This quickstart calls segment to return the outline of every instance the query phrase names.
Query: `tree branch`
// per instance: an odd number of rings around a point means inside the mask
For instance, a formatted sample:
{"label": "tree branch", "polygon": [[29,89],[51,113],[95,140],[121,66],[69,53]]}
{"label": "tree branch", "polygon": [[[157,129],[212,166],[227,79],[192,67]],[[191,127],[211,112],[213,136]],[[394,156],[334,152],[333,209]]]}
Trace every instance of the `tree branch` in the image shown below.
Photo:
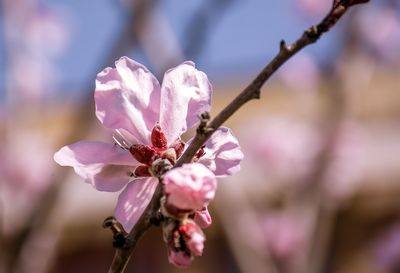
{"label": "tree branch", "polygon": [[[280,44],[280,48],[278,53],[273,59],[245,89],[230,103],[207,125],[201,123],[202,129],[197,131],[193,140],[182,156],[179,159],[174,167],[178,167],[184,164],[190,162],[198,150],[221,125],[245,104],[252,99],[259,99],[261,94],[261,88],[270,77],[288,60],[303,48],[319,40],[322,34],[329,31],[346,12],[353,5],[369,2],[369,0],[333,0],[333,4],[331,9],[327,16],[317,25],[311,27],[304,32],[301,37],[292,44],[288,45],[282,40]],[[163,194],[162,185],[160,182],[150,203],[136,225],[131,232],[127,235],[125,244],[117,250],[108,273],[123,273],[135,246],[137,242],[141,237],[152,225],[150,220],[158,211],[160,207],[160,199]]]}
{"label": "tree branch", "polygon": [[335,0],[331,10],[327,16],[317,25],[311,27],[303,33],[301,37],[291,45],[287,45],[283,39],[280,44],[280,49],[277,55],[241,93],[229,104],[210,122],[207,130],[198,131],[194,139],[183,155],[179,159],[176,166],[180,166],[191,161],[197,151],[220,126],[246,103],[251,100],[260,98],[261,88],[268,79],[289,59],[306,46],[316,42],[320,38],[323,33],[328,32],[345,13],[349,8],[350,6],[368,1],[369,0],[351,1],[339,1]]}

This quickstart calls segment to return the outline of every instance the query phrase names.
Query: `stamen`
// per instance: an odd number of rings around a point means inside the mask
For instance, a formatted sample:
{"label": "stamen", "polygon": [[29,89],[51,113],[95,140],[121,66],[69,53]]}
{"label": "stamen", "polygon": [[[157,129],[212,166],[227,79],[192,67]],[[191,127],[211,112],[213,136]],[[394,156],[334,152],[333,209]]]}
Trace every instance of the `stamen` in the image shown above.
{"label": "stamen", "polygon": [[150,166],[154,160],[157,154],[157,152],[152,148],[146,145],[140,144],[135,144],[128,148],[130,152],[136,160],[143,164]]}
{"label": "stamen", "polygon": [[128,147],[132,146],[132,143],[128,140],[127,139],[122,132],[118,129],[114,130],[118,133],[122,140],[122,143],[125,145],[123,146],[130,148]]}
{"label": "stamen", "polygon": [[153,146],[160,149],[166,149],[167,147],[167,139],[158,122],[154,127],[151,134],[151,141]]}
{"label": "stamen", "polygon": [[121,143],[113,134],[113,137],[112,137],[116,144],[120,147],[125,150],[129,150],[129,148],[125,145],[123,144],[125,143]]}

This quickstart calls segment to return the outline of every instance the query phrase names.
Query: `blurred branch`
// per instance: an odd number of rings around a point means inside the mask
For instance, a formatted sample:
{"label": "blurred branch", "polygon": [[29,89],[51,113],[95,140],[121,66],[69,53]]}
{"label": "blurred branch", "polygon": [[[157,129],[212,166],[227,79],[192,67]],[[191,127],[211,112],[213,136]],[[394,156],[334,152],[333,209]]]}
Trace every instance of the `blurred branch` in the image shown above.
{"label": "blurred branch", "polygon": [[203,3],[203,7],[202,5],[193,16],[191,20],[187,26],[184,31],[184,36],[188,42],[184,45],[183,51],[185,56],[193,59],[199,56],[205,44],[207,39],[207,35],[211,28],[215,28],[216,23],[223,18],[223,15],[236,0],[222,0],[218,1],[210,0]]}
{"label": "blurred branch", "polygon": [[[195,138],[178,161],[174,167],[178,167],[185,163],[190,162],[198,150],[217,129],[242,106],[251,100],[260,98],[261,88],[264,84],[280,67],[283,64],[303,48],[319,40],[322,34],[328,32],[347,11],[351,6],[362,3],[368,2],[370,0],[334,0],[331,10],[325,18],[317,25],[313,26],[304,32],[300,38],[291,45],[287,45],[285,41],[281,41],[279,52],[275,57],[247,87],[229,104],[206,126],[206,130],[197,130]],[[154,213],[159,210],[159,201],[162,195],[161,184],[160,182],[154,195],[150,203],[134,228],[128,235],[125,245],[117,249],[114,259],[108,273],[120,273],[124,271],[129,260],[132,252],[137,242],[147,229],[151,227],[150,219]]]}

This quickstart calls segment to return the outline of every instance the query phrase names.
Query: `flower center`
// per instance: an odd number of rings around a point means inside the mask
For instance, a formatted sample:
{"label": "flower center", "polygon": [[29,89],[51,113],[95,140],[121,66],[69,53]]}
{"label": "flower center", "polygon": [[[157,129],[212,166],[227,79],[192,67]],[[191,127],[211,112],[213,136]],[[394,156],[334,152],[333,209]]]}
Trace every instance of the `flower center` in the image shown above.
{"label": "flower center", "polygon": [[[168,147],[167,139],[159,123],[156,123],[151,133],[151,144],[147,145],[141,144],[134,144],[128,148],[135,159],[143,165],[139,165],[131,175],[134,177],[151,177],[149,176],[159,177],[174,166],[177,160],[182,154],[186,145],[182,140],[178,139],[170,145]],[[192,161],[195,162],[199,160],[205,153],[205,144],[197,152]]]}
{"label": "flower center", "polygon": [[175,142],[168,146],[167,139],[159,124],[157,123],[152,130],[151,137],[151,145],[137,144],[132,145],[129,149],[130,152],[137,161],[143,164],[143,165],[138,166],[132,174],[132,176],[137,177],[155,176],[157,177],[162,174],[166,167],[168,169],[174,165],[183,152],[185,145],[183,141],[179,139],[175,141]]}

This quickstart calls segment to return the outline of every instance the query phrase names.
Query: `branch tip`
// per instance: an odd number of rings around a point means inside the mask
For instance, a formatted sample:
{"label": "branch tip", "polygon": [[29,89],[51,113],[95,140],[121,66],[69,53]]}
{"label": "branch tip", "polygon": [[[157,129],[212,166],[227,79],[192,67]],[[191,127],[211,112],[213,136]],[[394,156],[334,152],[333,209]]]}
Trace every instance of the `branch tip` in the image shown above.
{"label": "branch tip", "polygon": [[211,117],[210,116],[209,112],[205,111],[199,115],[200,123],[197,129],[197,133],[201,134],[205,134],[209,132],[210,132],[211,128],[208,128],[208,123]]}
{"label": "branch tip", "polygon": [[282,52],[286,52],[290,51],[290,49],[287,45],[285,41],[285,40],[282,39],[280,42],[280,51]]}

